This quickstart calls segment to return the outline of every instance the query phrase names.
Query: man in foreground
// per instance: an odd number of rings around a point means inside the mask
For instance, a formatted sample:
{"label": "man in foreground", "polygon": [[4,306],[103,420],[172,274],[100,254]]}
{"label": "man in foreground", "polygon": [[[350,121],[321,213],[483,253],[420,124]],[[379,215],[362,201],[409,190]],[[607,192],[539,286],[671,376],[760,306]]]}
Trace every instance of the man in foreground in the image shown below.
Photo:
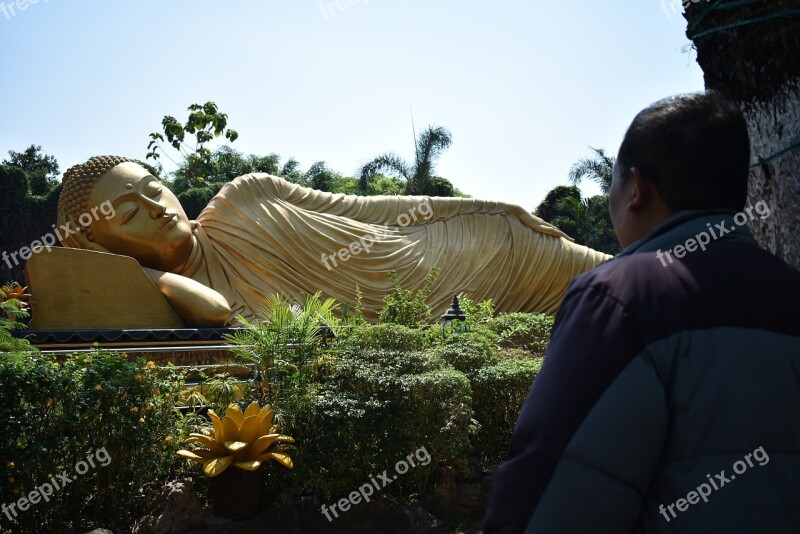
{"label": "man in foreground", "polygon": [[485,521],[486,533],[800,532],[800,273],[757,246],[746,226],[747,221],[770,216],[768,206],[757,198],[746,204],[750,147],[745,120],[736,108],[711,92],[665,98],[637,114],[619,150],[610,196],[610,213],[623,253],[573,281],[560,308],[545,361],[520,414],[510,446],[508,461],[499,469]]}

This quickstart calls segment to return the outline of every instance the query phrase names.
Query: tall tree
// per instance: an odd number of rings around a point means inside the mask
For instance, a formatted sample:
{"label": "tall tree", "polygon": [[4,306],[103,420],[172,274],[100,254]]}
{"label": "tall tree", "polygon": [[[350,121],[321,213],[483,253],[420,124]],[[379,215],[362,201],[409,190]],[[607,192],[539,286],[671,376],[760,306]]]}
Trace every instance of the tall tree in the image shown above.
{"label": "tall tree", "polygon": [[686,34],[697,49],[697,60],[704,73],[706,87],[720,92],[737,103],[742,110],[749,125],[753,162],[749,181],[748,202],[752,205],[763,199],[770,207],[771,215],[764,219],[757,218],[750,222],[750,228],[761,245],[796,267],[800,268],[800,192],[800,11],[797,0],[779,0],[721,1],[690,3],[684,15],[688,23]]}
{"label": "tall tree", "polygon": [[597,183],[600,187],[603,195],[608,195],[610,190],[613,177],[613,170],[615,162],[615,157],[607,155],[603,149],[589,147],[594,153],[591,157],[579,159],[571,168],[568,175],[570,183],[577,186],[586,178]]}
{"label": "tall tree", "polygon": [[395,153],[384,153],[361,167],[357,174],[360,191],[366,195],[370,181],[378,172],[385,172],[403,178],[406,183],[406,194],[440,196],[449,192],[445,183],[435,181],[434,172],[435,164],[440,156],[452,143],[452,137],[449,131],[442,127],[430,126],[416,138],[416,151],[414,163],[410,165]]}
{"label": "tall tree", "polygon": [[330,192],[334,186],[334,183],[337,177],[337,173],[329,169],[324,161],[318,161],[311,166],[305,175],[305,181],[308,183],[309,187],[322,191]]}
{"label": "tall tree", "polygon": [[32,144],[22,152],[9,151],[9,158],[1,163],[3,164],[18,168],[23,171],[27,179],[28,187],[28,192],[33,195],[40,196],[48,194],[53,187],[57,184],[57,178],[59,174],[59,166],[55,157],[42,153],[42,147]]}
{"label": "tall tree", "polygon": [[620,250],[608,215],[608,197],[604,195],[597,195],[589,198],[576,198],[572,196],[565,196],[558,201],[556,207],[557,215],[550,221],[563,231],[575,239],[576,243],[610,254],[615,254]]}
{"label": "tall tree", "polygon": [[557,186],[547,193],[545,198],[536,209],[534,214],[548,222],[552,222],[558,215],[563,215],[558,206],[560,201],[565,198],[570,198],[581,199],[581,193],[577,186]]}
{"label": "tall tree", "polygon": [[156,132],[151,133],[146,158],[157,162],[163,152],[163,143],[167,141],[181,156],[182,162],[171,160],[179,167],[175,177],[185,179],[191,186],[198,187],[206,185],[206,178],[213,172],[212,151],[205,145],[214,139],[223,136],[233,143],[238,137],[238,132],[227,127],[228,121],[228,114],[221,113],[214,102],[210,101],[202,105],[194,103],[188,107],[189,115],[185,124],[180,123],[174,116],[163,116],[162,127],[164,133]]}

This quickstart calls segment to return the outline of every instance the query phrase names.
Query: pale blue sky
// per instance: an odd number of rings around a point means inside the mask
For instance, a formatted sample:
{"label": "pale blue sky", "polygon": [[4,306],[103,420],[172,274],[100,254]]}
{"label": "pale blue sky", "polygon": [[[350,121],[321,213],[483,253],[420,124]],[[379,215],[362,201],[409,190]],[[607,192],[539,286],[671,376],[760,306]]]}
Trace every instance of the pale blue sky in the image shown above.
{"label": "pale blue sky", "polygon": [[653,0],[472,1],[468,0],[340,0],[339,4],[314,0],[137,0],[42,0],[9,17],[0,12],[0,121],[0,154],[36,143],[57,157],[63,171],[95,154],[117,154],[144,159],[149,133],[158,129],[165,113],[185,120],[188,104],[215,100],[241,137],[232,147],[244,152],[296,157],[305,169],[319,159],[346,175],[378,153],[391,150],[411,159],[414,153],[409,109],[412,105],[418,130],[429,123],[447,127],[453,134],[454,146],[442,156],[437,172],[474,197],[514,202],[532,211],[551,187],[565,183],[570,165],[595,145],[615,152],[627,125],[639,109],[664,96],[703,89],[702,74],[692,53],[686,53],[685,20]]}

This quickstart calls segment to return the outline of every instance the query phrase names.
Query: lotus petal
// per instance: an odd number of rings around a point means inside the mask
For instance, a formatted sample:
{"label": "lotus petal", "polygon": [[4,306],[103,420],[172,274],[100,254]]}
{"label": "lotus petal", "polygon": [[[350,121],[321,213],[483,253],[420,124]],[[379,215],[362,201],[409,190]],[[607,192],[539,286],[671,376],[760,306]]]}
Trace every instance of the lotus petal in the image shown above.
{"label": "lotus petal", "polygon": [[192,433],[184,442],[184,444],[197,443],[201,443],[207,447],[214,455],[219,456],[227,455],[227,452],[221,444],[209,437],[201,434]]}
{"label": "lotus petal", "polygon": [[238,462],[234,464],[234,466],[248,471],[255,471],[261,466],[261,462],[256,460],[251,460],[253,461],[248,461]]}
{"label": "lotus petal", "polygon": [[258,402],[254,401],[247,407],[244,413],[245,418],[253,416],[258,416],[260,412],[260,408]]}
{"label": "lotus petal", "polygon": [[269,404],[260,410],[259,416],[261,420],[260,429],[259,435],[263,435],[273,433],[270,429],[271,429],[274,416],[274,412],[270,409]]}
{"label": "lotus petal", "polygon": [[203,434],[195,433],[190,433],[188,438],[183,443],[186,444],[194,443],[198,442],[210,447],[214,440],[210,437]]}
{"label": "lotus petal", "polygon": [[221,443],[225,441],[223,426],[219,417],[213,410],[209,410],[208,413],[210,419],[211,419],[214,429],[214,435],[215,441]]}
{"label": "lotus petal", "polygon": [[290,437],[277,434],[268,434],[270,435],[263,436],[257,439],[253,444],[251,450],[252,456],[257,456],[262,454],[268,450],[274,443],[294,443],[294,439]]}
{"label": "lotus petal", "polygon": [[253,456],[257,456],[262,454],[275,442],[279,435],[277,434],[270,434],[259,437],[253,444],[251,448],[251,452]]}
{"label": "lotus petal", "polygon": [[195,461],[202,464],[207,461],[207,458],[201,456],[192,451],[186,450],[179,450],[176,454],[184,458]]}
{"label": "lotus petal", "polygon": [[193,452],[199,456],[207,460],[210,460],[216,457],[225,456],[225,450],[221,447],[220,447],[222,454],[213,450],[206,448],[197,448],[190,451]]}
{"label": "lotus petal", "polygon": [[224,457],[216,458],[207,462],[204,466],[204,473],[209,477],[215,477],[222,473],[234,462],[234,456],[226,456]]}
{"label": "lotus petal", "polygon": [[221,421],[223,429],[224,436],[224,440],[217,438],[216,439],[217,442],[223,443],[227,441],[239,441],[239,429],[240,427],[235,420],[228,416],[225,416]]}
{"label": "lotus petal", "polygon": [[257,416],[251,416],[245,418],[240,427],[239,440],[244,442],[251,443],[261,436],[260,432],[261,428],[261,419]]}
{"label": "lotus petal", "polygon": [[239,441],[227,441],[224,445],[227,450],[231,452],[238,452],[246,448],[249,444],[245,442]]}
{"label": "lotus petal", "polygon": [[232,419],[236,422],[237,426],[240,426],[244,418],[242,411],[239,405],[233,403],[228,406],[226,410],[226,416]]}
{"label": "lotus petal", "polygon": [[289,456],[285,454],[268,452],[268,453],[263,454],[257,459],[261,461],[275,460],[291,470],[293,467],[293,461]]}

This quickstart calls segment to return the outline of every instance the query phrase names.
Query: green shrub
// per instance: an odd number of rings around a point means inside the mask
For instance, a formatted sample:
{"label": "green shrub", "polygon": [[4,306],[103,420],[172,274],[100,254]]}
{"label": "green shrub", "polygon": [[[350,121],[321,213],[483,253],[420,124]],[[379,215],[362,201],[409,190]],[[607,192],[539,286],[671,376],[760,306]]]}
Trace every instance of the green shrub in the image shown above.
{"label": "green shrub", "polygon": [[17,338],[12,335],[13,331],[25,328],[25,324],[19,321],[29,318],[29,312],[24,309],[25,304],[15,297],[15,290],[19,290],[20,286],[15,282],[0,286],[0,352],[29,351],[35,350],[28,340]]}
{"label": "green shrub", "polygon": [[462,293],[459,297],[460,306],[467,315],[467,321],[471,328],[487,323],[494,315],[494,305],[492,299],[488,299],[475,303],[469,295]]}
{"label": "green shrub", "polygon": [[380,324],[376,325],[364,325],[353,328],[342,344],[355,349],[379,349],[401,351],[419,351],[430,345],[432,333],[428,330],[419,328],[412,328],[396,324]]}
{"label": "green shrub", "polygon": [[434,268],[429,271],[422,285],[416,292],[402,288],[397,279],[397,273],[393,271],[388,272],[387,275],[392,283],[392,292],[384,298],[384,305],[380,313],[380,322],[398,324],[406,326],[415,326],[427,324],[430,316],[431,310],[426,301],[431,291],[433,283],[439,272],[439,268]]}
{"label": "green shrub", "polygon": [[438,355],[427,352],[374,349],[364,349],[346,353],[340,356],[340,361],[336,371],[336,378],[342,381],[346,381],[356,377],[359,372],[366,369],[378,369],[396,376],[411,374],[419,374],[442,369],[447,367],[447,363]]}
{"label": "green shrub", "polygon": [[502,359],[494,364],[479,370],[471,378],[473,397],[474,416],[481,426],[473,440],[475,451],[485,465],[495,465],[505,459],[509,442],[520,410],[534,379],[541,368],[543,358],[533,359]]}
{"label": "green shrub", "polygon": [[311,386],[293,413],[286,413],[289,424],[281,431],[296,438],[298,449],[294,455],[296,467],[292,472],[270,474],[272,491],[306,492],[318,495],[326,500],[342,498],[368,481],[370,477],[387,470],[390,476],[396,463],[424,446],[433,459],[428,466],[417,465],[384,489],[382,493],[400,495],[423,491],[438,467],[448,465],[463,469],[468,454],[470,417],[470,388],[466,377],[448,366],[441,358],[423,353],[373,350],[352,350],[335,357],[336,367],[325,383]]}
{"label": "green shrub", "polygon": [[[73,480],[54,493],[48,502],[41,501],[18,514],[11,523],[14,532],[85,532],[97,527],[124,529],[145,512],[173,467],[180,466],[175,457],[179,438],[173,435],[176,422],[174,398],[183,380],[178,376],[163,377],[158,369],[145,369],[143,360],[132,364],[117,354],[101,351],[90,355],[72,356],[59,364],[51,356],[7,354],[0,361],[0,459],[0,502],[12,503],[64,472]],[[77,462],[86,461],[91,454],[95,465],[82,474],[76,474]]]}
{"label": "green shrub", "polygon": [[486,366],[495,361],[495,347],[480,333],[471,332],[449,337],[438,346],[430,351],[469,377],[479,369]]}
{"label": "green shrub", "polygon": [[494,318],[489,321],[489,328],[500,336],[499,343],[501,347],[509,347],[523,348],[535,356],[542,356],[547,348],[554,320],[552,316],[544,314],[516,313],[508,313]]}
{"label": "green shrub", "polygon": [[266,298],[261,310],[262,319],[250,322],[240,315],[236,318],[245,328],[232,335],[226,335],[225,339],[233,343],[232,350],[240,359],[256,365],[259,379],[270,384],[264,398],[253,399],[263,403],[281,402],[285,405],[297,396],[295,392],[303,387],[309,379],[310,371],[316,357],[326,341],[325,335],[329,330],[335,334],[338,329],[339,320],[335,315],[338,304],[331,298],[323,300],[321,291],[311,295],[305,295],[298,301],[289,300],[280,294],[275,294]]}

